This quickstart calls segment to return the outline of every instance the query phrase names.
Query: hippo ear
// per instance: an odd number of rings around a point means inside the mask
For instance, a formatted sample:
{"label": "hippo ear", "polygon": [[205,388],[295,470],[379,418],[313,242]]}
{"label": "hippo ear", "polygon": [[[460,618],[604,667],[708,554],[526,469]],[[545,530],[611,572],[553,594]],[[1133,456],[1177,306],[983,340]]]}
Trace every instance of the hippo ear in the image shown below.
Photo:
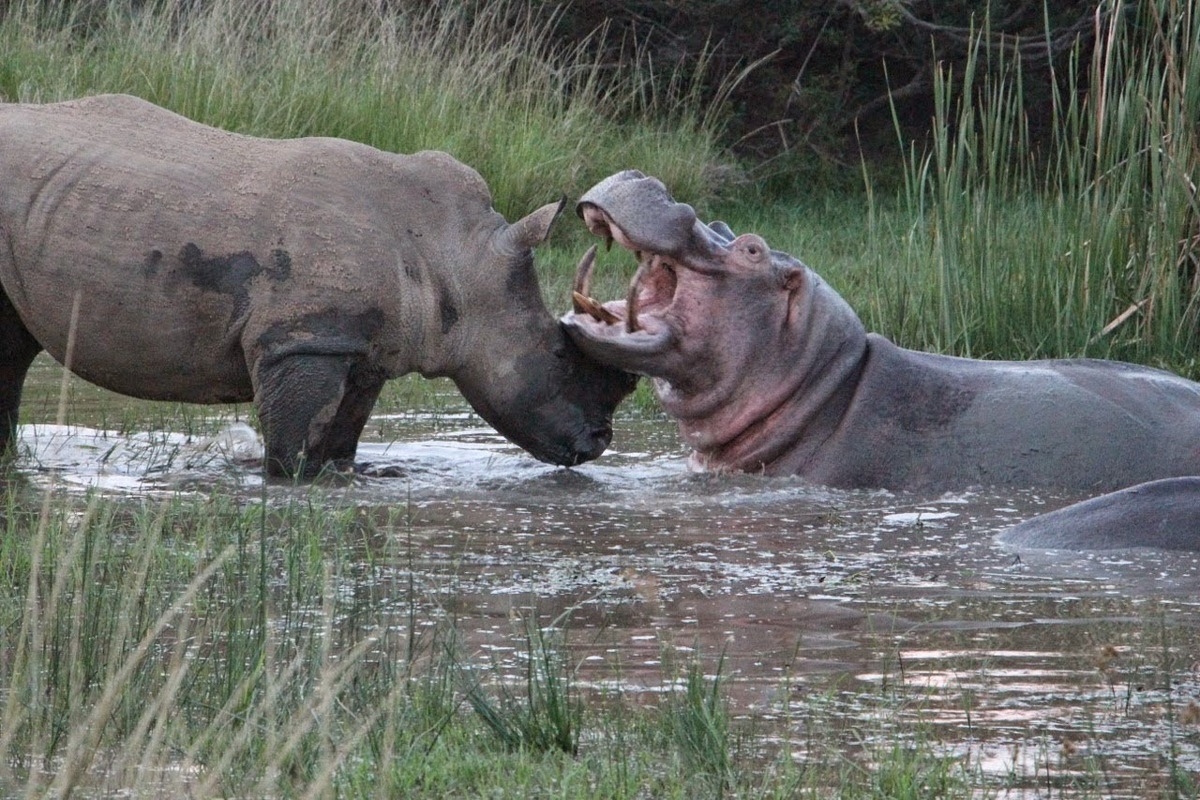
{"label": "hippo ear", "polygon": [[566,204],[566,199],[564,195],[559,201],[545,205],[522,218],[498,234],[496,245],[498,251],[514,255],[518,255],[540,244],[547,238],[551,226]]}
{"label": "hippo ear", "polygon": [[806,268],[802,265],[789,265],[776,268],[776,273],[781,289],[789,293],[794,292],[802,286],[805,280],[806,274]]}

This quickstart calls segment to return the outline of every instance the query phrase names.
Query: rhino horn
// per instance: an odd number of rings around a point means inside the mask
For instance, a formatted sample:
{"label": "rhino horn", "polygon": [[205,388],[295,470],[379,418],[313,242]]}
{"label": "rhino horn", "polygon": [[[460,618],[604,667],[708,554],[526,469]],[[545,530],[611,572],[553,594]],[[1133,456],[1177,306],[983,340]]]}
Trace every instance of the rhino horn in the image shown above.
{"label": "rhino horn", "polygon": [[545,241],[553,223],[565,206],[567,200],[565,196],[558,201],[547,204],[525,216],[500,232],[497,238],[496,247],[499,252],[514,255],[519,255]]}

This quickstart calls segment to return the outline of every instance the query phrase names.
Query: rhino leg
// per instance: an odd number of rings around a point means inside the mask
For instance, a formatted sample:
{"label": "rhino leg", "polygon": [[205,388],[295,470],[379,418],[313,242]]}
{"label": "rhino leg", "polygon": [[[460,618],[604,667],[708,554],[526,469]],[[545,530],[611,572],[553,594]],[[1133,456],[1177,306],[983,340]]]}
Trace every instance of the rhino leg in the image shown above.
{"label": "rhino leg", "polygon": [[347,355],[292,354],[259,367],[256,403],[265,441],[267,474],[274,476],[312,477],[329,465],[342,468],[352,465],[358,439],[384,382],[382,376],[377,377],[355,367],[355,357]]}
{"label": "rhino leg", "polygon": [[42,348],[23,324],[7,296],[0,290],[0,456],[10,454],[15,441],[23,383],[31,362]]}
{"label": "rhino leg", "polygon": [[324,462],[331,462],[343,467],[351,465],[354,460],[360,436],[385,382],[383,374],[355,368],[350,369],[341,401],[332,420],[325,430],[320,451],[317,455]]}

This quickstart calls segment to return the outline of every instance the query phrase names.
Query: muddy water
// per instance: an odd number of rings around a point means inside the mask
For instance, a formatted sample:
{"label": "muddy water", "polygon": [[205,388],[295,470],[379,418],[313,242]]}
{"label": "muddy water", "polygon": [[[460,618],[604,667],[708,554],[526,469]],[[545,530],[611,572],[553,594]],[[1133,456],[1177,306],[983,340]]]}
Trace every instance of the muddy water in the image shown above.
{"label": "muddy water", "polygon": [[[255,442],[248,430],[222,420],[223,435],[188,434],[159,420],[141,427],[111,409],[102,418],[123,420],[124,434],[93,424],[26,426],[22,464],[37,484],[81,490],[92,487],[120,495],[222,491],[279,501],[303,491],[384,519],[398,519],[391,575],[414,573],[424,596],[455,615],[473,657],[504,669],[520,670],[525,630],[514,618],[555,619],[569,611],[569,640],[584,682],[652,699],[692,657],[713,670],[720,655],[736,714],[774,719],[802,757],[815,732],[846,731],[857,745],[885,745],[919,727],[949,753],[962,754],[1012,796],[1072,795],[1071,786],[1086,784],[1108,796],[1142,797],[1164,783],[1169,758],[1191,774],[1200,773],[1200,563],[1198,555],[1131,550],[1088,554],[1008,550],[991,540],[1006,525],[1077,498],[1034,492],[971,491],[930,498],[887,493],[828,491],[790,479],[688,474],[672,424],[656,416],[630,412],[618,418],[613,449],[597,462],[569,471],[537,463],[485,428],[446,384],[418,410],[383,411],[372,420],[358,458],[401,475],[315,489],[263,486],[252,459]],[[74,400],[81,419],[97,419],[84,390]],[[392,616],[369,624],[405,626],[400,600]]]}

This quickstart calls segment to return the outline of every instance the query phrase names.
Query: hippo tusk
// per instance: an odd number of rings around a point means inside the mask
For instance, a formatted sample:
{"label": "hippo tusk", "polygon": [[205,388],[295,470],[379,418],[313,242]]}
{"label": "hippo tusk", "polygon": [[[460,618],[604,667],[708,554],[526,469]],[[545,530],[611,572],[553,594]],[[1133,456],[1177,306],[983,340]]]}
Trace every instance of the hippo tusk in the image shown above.
{"label": "hippo tusk", "polygon": [[614,236],[611,229],[611,219],[599,208],[591,204],[583,203],[578,210],[590,232],[601,237],[605,241],[606,252],[610,252],[614,240]]}
{"label": "hippo tusk", "polygon": [[573,292],[573,302],[576,313],[587,314],[597,320],[604,323],[613,324],[620,321],[619,317],[600,304],[592,298],[583,295],[578,292]]}
{"label": "hippo tusk", "polygon": [[618,317],[590,296],[591,275],[594,267],[597,248],[594,244],[588,250],[581,259],[577,267],[572,296],[574,312],[582,314],[586,314],[601,322],[612,324],[620,321]]}
{"label": "hippo tusk", "polygon": [[[590,297],[590,290],[591,276],[595,261],[597,249],[597,245],[592,245],[583,256],[578,264],[573,288],[574,293],[582,295],[585,297]],[[576,308],[577,311],[581,309]]]}
{"label": "hippo tusk", "polygon": [[640,262],[637,270],[631,281],[626,303],[626,332],[632,333],[638,330],[637,311],[637,304],[639,283],[646,272],[646,264],[649,262],[644,260]]}

